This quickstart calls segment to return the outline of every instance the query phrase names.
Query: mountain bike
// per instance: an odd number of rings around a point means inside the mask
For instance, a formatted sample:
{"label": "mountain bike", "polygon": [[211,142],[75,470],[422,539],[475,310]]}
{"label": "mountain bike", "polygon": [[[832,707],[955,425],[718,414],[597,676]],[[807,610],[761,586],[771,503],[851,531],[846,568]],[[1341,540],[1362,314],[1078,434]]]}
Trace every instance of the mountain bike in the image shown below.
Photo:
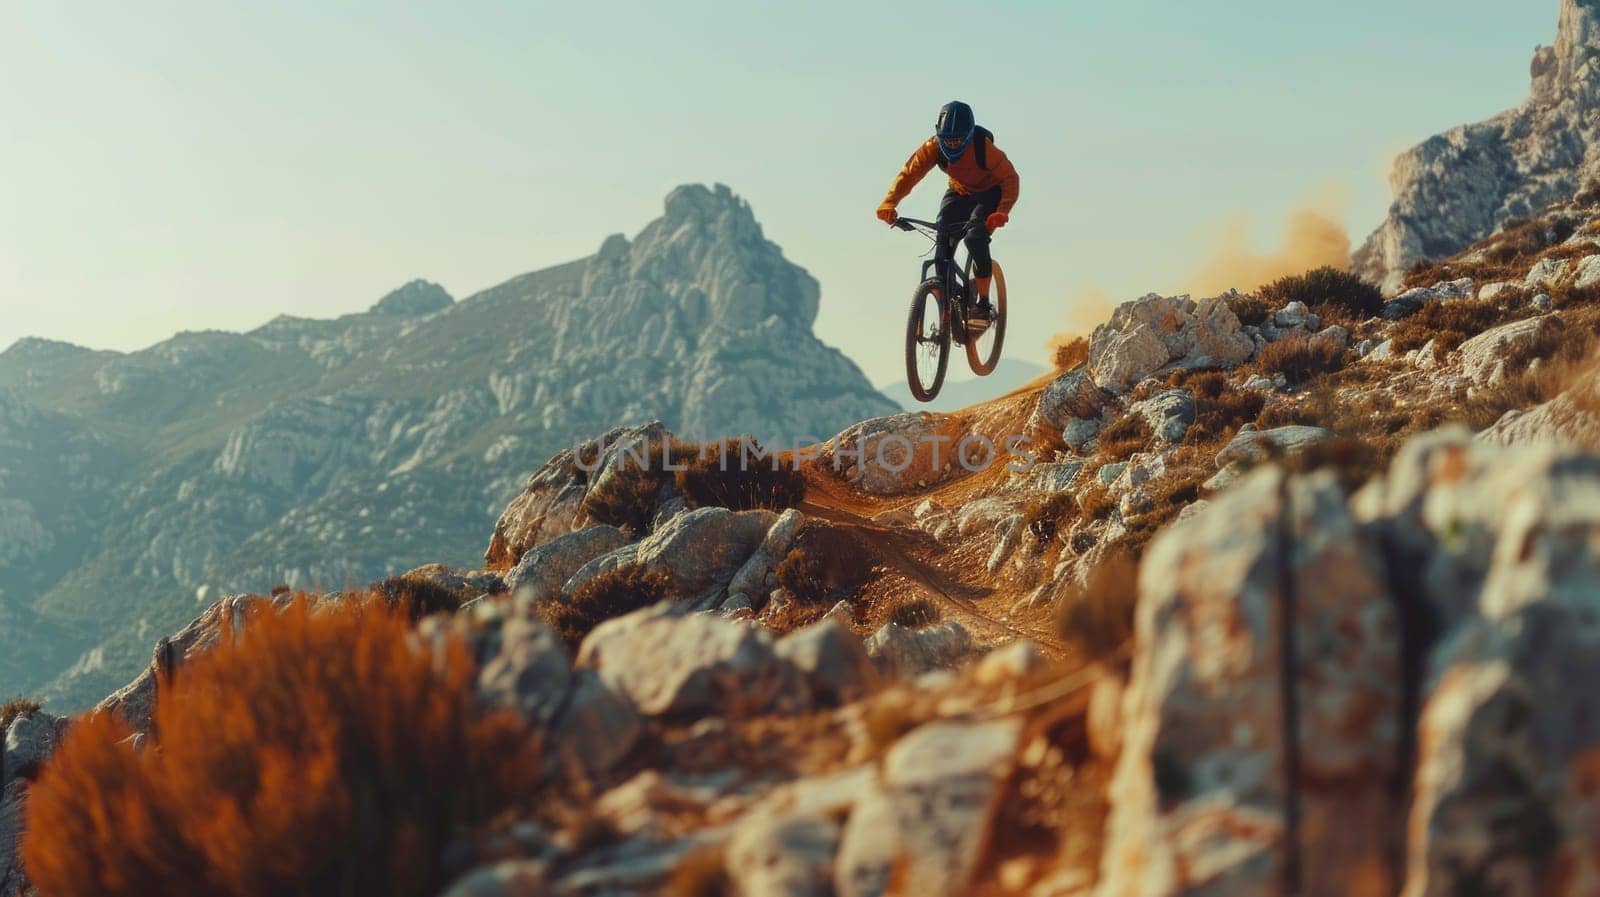
{"label": "mountain bike", "polygon": [[969,223],[964,220],[946,225],[910,218],[898,218],[894,225],[902,230],[919,232],[933,241],[934,258],[922,262],[922,280],[913,295],[908,317],[905,348],[906,373],[910,390],[920,402],[930,402],[938,395],[945,377],[952,340],[964,346],[970,368],[981,377],[993,372],[1000,357],[1006,326],[1006,291],[1004,275],[998,262],[993,263],[990,301],[994,310],[989,328],[974,338],[969,338],[967,323],[971,304],[976,301],[971,289],[974,264],[970,257],[960,266],[948,248],[949,238],[967,229]]}

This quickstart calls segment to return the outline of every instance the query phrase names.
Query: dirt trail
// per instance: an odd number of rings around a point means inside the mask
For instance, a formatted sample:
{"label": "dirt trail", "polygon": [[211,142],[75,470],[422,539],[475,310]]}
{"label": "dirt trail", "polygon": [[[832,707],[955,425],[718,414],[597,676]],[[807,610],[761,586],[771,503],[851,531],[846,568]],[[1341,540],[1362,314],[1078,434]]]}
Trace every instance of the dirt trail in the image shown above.
{"label": "dirt trail", "polygon": [[[801,512],[852,529],[884,572],[866,589],[861,606],[864,627],[870,631],[885,622],[894,608],[918,597],[928,597],[940,604],[946,619],[960,620],[980,644],[991,645],[1026,636],[1051,655],[1063,655],[1065,649],[1054,635],[1048,611],[1040,609],[1013,614],[1011,608],[1025,592],[1003,575],[990,574],[985,565],[987,546],[970,545],[945,546],[920,529],[893,521],[927,499],[952,510],[1000,491],[1012,475],[1003,447],[998,459],[977,472],[967,473],[921,490],[889,496],[869,495],[847,484],[820,461],[807,466],[808,492]],[[942,432],[957,439],[970,433],[983,435],[1000,447],[1011,434],[1023,434],[1040,390],[1054,375],[1050,374],[995,399],[953,413],[936,415]]]}

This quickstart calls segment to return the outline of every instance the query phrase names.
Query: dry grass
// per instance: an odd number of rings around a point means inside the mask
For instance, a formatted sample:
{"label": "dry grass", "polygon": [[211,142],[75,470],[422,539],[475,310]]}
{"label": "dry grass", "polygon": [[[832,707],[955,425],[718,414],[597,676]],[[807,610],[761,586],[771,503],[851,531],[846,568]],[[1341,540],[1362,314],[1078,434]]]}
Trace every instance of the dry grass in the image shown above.
{"label": "dry grass", "polygon": [[1305,333],[1293,333],[1265,346],[1259,354],[1259,366],[1269,375],[1282,373],[1291,385],[1300,386],[1316,377],[1339,370],[1343,365],[1345,352],[1339,346],[1326,340],[1314,339]]}
{"label": "dry grass", "polygon": [[643,572],[639,567],[622,567],[603,572],[583,582],[569,594],[557,600],[541,605],[539,613],[557,635],[570,647],[575,649],[594,628],[605,621],[655,604],[670,597],[668,580],[660,574]]}
{"label": "dry grass", "polygon": [[1060,596],[1055,609],[1057,632],[1078,657],[1094,661],[1103,661],[1122,656],[1133,633],[1134,613],[1138,598],[1138,566],[1132,555],[1120,553],[1107,558],[1093,569],[1084,585],[1070,589]]}
{"label": "dry grass", "polygon": [[1153,437],[1152,429],[1142,415],[1128,413],[1102,429],[1097,438],[1097,456],[1112,461],[1120,461],[1148,447]]}
{"label": "dry grass", "polygon": [[1364,320],[1379,313],[1384,303],[1381,291],[1355,274],[1329,266],[1323,266],[1298,275],[1286,276],[1261,287],[1259,291],[1262,299],[1272,307],[1281,307],[1293,301],[1301,301],[1322,318],[1356,321]]}
{"label": "dry grass", "polygon": [[675,473],[676,484],[691,507],[717,506],[737,510],[761,508],[781,510],[797,506],[806,496],[806,481],[792,461],[781,461],[775,456],[767,455],[757,441],[750,437],[740,437],[702,446],[696,457]]}
{"label": "dry grass", "polygon": [[664,486],[672,482],[675,468],[689,464],[700,455],[698,447],[673,441],[664,446],[654,441],[647,441],[641,452],[623,452],[617,459],[615,468],[591,483],[582,503],[582,510],[593,520],[615,526],[635,535],[646,532],[662,496]]}
{"label": "dry grass", "polygon": [[864,550],[860,539],[856,538],[848,528],[818,520],[808,520],[801,524],[789,551],[776,568],[777,581],[801,604],[830,605],[841,600],[850,601],[858,597],[862,588],[874,575],[872,560]]}
{"label": "dry grass", "polygon": [[1470,277],[1480,284],[1501,281],[1519,281],[1541,256],[1555,257],[1565,249],[1561,244],[1577,230],[1577,219],[1560,215],[1538,220],[1520,220],[1507,222],[1499,232],[1476,244],[1470,252],[1474,257],[1470,261],[1463,256],[1441,261],[1422,260],[1407,271],[1403,280],[1403,288],[1426,287],[1442,281]]}
{"label": "dry grass", "polygon": [[1266,395],[1260,391],[1239,389],[1231,386],[1222,374],[1213,374],[1214,379],[1204,378],[1193,381],[1197,412],[1195,422],[1185,435],[1184,445],[1202,446],[1220,443],[1229,439],[1246,423],[1256,421],[1266,402]]}
{"label": "dry grass", "polygon": [[1394,324],[1388,332],[1396,351],[1403,352],[1422,347],[1430,340],[1434,341],[1436,357],[1441,358],[1467,340],[1491,328],[1538,314],[1521,295],[1497,297],[1492,300],[1464,300],[1428,303],[1415,313]]}
{"label": "dry grass", "polygon": [[1108,487],[1096,481],[1091,486],[1077,494],[1080,517],[1088,521],[1108,519],[1117,507],[1117,502],[1111,497]]}
{"label": "dry grass", "polygon": [[533,795],[541,774],[536,742],[512,714],[483,712],[472,696],[475,667],[460,641],[440,651],[421,651],[412,641],[407,620],[376,601],[342,602],[327,610],[300,600],[282,612],[264,615],[240,637],[199,658],[160,696],[149,746],[137,753],[122,743],[131,730],[115,713],[89,717],[77,722],[31,792],[22,855],[38,891],[53,897],[170,894],[240,897],[292,895],[433,895],[459,870],[444,867],[445,848]]}
{"label": "dry grass", "polygon": [[38,701],[19,696],[0,704],[0,742],[3,742],[4,734],[14,720],[30,716],[40,710],[42,706]]}
{"label": "dry grass", "polygon": [[1024,523],[1027,529],[1039,543],[1046,543],[1068,528],[1079,515],[1080,511],[1078,499],[1073,493],[1066,491],[1052,492],[1032,503],[1024,513]]}

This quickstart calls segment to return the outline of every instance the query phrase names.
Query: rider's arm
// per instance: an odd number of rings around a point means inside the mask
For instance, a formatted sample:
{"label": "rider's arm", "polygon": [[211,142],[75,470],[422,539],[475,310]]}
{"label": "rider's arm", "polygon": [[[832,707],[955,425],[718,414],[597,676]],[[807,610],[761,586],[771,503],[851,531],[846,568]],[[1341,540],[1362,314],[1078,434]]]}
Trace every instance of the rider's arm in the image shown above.
{"label": "rider's arm", "polygon": [[1019,197],[1020,179],[1015,167],[1004,153],[991,142],[987,149],[991,174],[1000,179],[1001,197],[996,211],[1008,215]]}
{"label": "rider's arm", "polygon": [[930,139],[921,145],[908,159],[896,176],[885,198],[885,203],[895,205],[905,198],[920,181],[936,164],[936,157],[939,151],[935,139]]}

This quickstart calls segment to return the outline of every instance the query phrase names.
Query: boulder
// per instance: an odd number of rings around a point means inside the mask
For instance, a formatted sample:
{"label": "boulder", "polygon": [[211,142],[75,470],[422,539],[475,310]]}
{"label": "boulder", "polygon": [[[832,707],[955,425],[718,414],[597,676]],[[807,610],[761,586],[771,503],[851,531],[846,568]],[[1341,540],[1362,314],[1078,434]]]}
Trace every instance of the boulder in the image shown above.
{"label": "boulder", "polygon": [[1478,300],[1487,302],[1495,300],[1503,294],[1520,288],[1520,284],[1506,281],[1486,284],[1480,288],[1478,294]]}
{"label": "boulder", "polygon": [[572,758],[592,775],[603,773],[625,757],[644,732],[644,720],[628,699],[607,687],[603,680],[592,670],[578,670],[573,673],[566,703],[561,709],[555,724],[556,759]]}
{"label": "boulder", "polygon": [[1084,451],[1089,444],[1098,434],[1101,428],[1101,422],[1099,418],[1086,419],[1080,418],[1070,418],[1062,430],[1062,439],[1067,446],[1075,451]]}
{"label": "boulder", "polygon": [[1186,296],[1166,297],[1153,294],[1124,303],[1115,310],[1110,321],[1096,328],[1091,338],[1087,368],[1097,385],[1121,395],[1145,378],[1170,365],[1186,367],[1232,367],[1250,358],[1256,346],[1225,301],[1219,297],[1194,302]]}
{"label": "boulder", "polygon": [[1458,349],[1461,360],[1463,374],[1476,383],[1486,384],[1498,363],[1503,359],[1505,353],[1514,346],[1534,339],[1540,336],[1546,326],[1560,326],[1553,318],[1531,317],[1494,327],[1463,342]]}
{"label": "boulder", "polygon": [[1316,332],[1312,337],[1313,341],[1331,346],[1341,351],[1348,347],[1350,338],[1349,330],[1341,325],[1331,325]]}
{"label": "boulder", "polygon": [[600,624],[584,640],[578,652],[576,667],[595,671],[607,686],[625,696],[646,716],[741,715],[784,707],[791,709],[806,706],[808,696],[794,668],[777,655],[771,635],[764,628],[711,615],[691,613],[682,603],[666,602]]}
{"label": "boulder", "polygon": [[1128,413],[1141,415],[1147,423],[1157,440],[1170,444],[1180,442],[1196,419],[1197,410],[1195,401],[1187,391],[1180,389],[1169,389],[1133,405],[1128,409]]}
{"label": "boulder", "polygon": [[1469,298],[1473,295],[1475,284],[1471,278],[1463,278],[1456,280],[1439,282],[1430,287],[1420,287],[1405,291],[1384,305],[1381,315],[1385,320],[1398,320],[1419,310],[1428,303],[1451,301]]}
{"label": "boulder", "polygon": [[872,691],[878,685],[878,673],[861,640],[839,619],[831,616],[780,638],[775,649],[778,656],[792,665],[805,679],[818,703],[836,706],[853,701]]}
{"label": "boulder", "polygon": [[947,621],[938,625],[918,630],[911,630],[892,622],[885,624],[866,641],[866,650],[880,671],[893,678],[910,678],[932,670],[951,668],[969,656],[972,650],[971,636],[959,622]]}
{"label": "boulder", "polygon": [[653,434],[658,435],[666,430],[658,421],[637,427],[612,429],[598,437],[556,454],[530,476],[517,496],[512,500],[496,522],[490,544],[485,553],[485,563],[494,568],[511,567],[530,549],[572,531],[581,513],[582,504],[592,477],[599,472],[602,458],[615,458],[622,445],[636,446]]}
{"label": "boulder", "polygon": [[1573,285],[1575,289],[1588,289],[1600,284],[1600,254],[1585,257],[1579,261],[1576,267],[1576,279]]}
{"label": "boulder", "polygon": [[773,818],[758,817],[741,823],[725,850],[725,865],[738,893],[779,897],[832,897],[831,873],[834,855],[840,836],[841,824],[828,819],[804,817]]}
{"label": "boulder", "polygon": [[535,605],[540,604],[559,596],[565,583],[583,566],[594,559],[627,544],[628,540],[615,526],[595,525],[573,532],[566,533],[526,551],[513,569],[505,575],[506,587],[517,595],[517,601]]}
{"label": "boulder", "polygon": [[1306,326],[1310,313],[1308,306],[1302,301],[1291,301],[1282,309],[1276,312],[1274,316],[1274,323],[1277,327],[1285,329],[1302,328]]}
{"label": "boulder", "polygon": [[1258,431],[1253,424],[1245,424],[1216,457],[1215,462],[1219,469],[1234,464],[1248,465],[1261,462],[1276,453],[1293,455],[1317,443],[1334,438],[1333,432],[1320,427],[1293,425]]}
{"label": "boulder", "polygon": [[680,514],[639,543],[633,563],[648,572],[660,574],[666,578],[672,594],[698,600],[706,598],[726,599],[729,583],[761,545],[778,518],[773,512],[764,510],[734,511],[719,507],[703,507]]}
{"label": "boulder", "polygon": [[1098,420],[1100,412],[1108,397],[1090,375],[1085,367],[1079,368],[1062,374],[1050,382],[1040,393],[1035,414],[1038,420],[1046,427],[1053,430],[1060,430],[1069,426],[1075,420],[1083,421]]}
{"label": "boulder", "polygon": [[[846,429],[823,445],[821,462],[833,472],[863,491],[875,495],[893,495],[920,488],[941,480],[957,469],[956,439],[942,431],[942,418],[931,414],[907,412],[860,422]],[[968,450],[982,455],[982,446],[969,445]]]}
{"label": "boulder", "polygon": [[1561,444],[1600,452],[1600,377],[1592,371],[1579,378],[1554,398],[1531,408],[1509,411],[1493,425],[1479,434],[1478,439],[1491,444],[1505,446],[1544,443]]}
{"label": "boulder", "polygon": [[[1200,512],[1157,536],[1144,557],[1131,675],[1122,707],[1122,750],[1113,776],[1100,888],[1103,894],[1279,893],[1290,850],[1298,853],[1304,895],[1344,895],[1353,870],[1382,869],[1398,809],[1388,789],[1399,754],[1400,662],[1397,626],[1379,551],[1345,508],[1342,492],[1329,472],[1291,479],[1271,468],[1256,472]],[[1300,841],[1286,844],[1291,820],[1298,818]],[[1292,664],[1286,689],[1283,659]]]}
{"label": "boulder", "polygon": [[1560,281],[1567,273],[1570,263],[1567,259],[1546,258],[1540,260],[1530,269],[1523,282],[1524,287],[1530,289],[1537,289],[1552,285]]}
{"label": "boulder", "polygon": [[898,878],[898,893],[937,896],[970,894],[1006,778],[1014,766],[1022,721],[1010,718],[981,723],[939,722],[925,724],[899,740],[886,755],[881,789],[862,798],[846,825],[835,866],[835,888],[840,897],[875,897],[884,893],[892,874]]}
{"label": "boulder", "polygon": [[745,594],[751,601],[753,607],[755,597],[765,597],[777,584],[774,573],[777,566],[787,554],[804,518],[798,510],[792,508],[784,511],[771,525],[757,548],[733,575],[727,586],[730,595]]}
{"label": "boulder", "polygon": [[571,678],[570,665],[566,649],[555,633],[538,620],[514,616],[501,627],[498,653],[481,669],[478,681],[478,694],[490,704],[516,710],[529,720],[542,725],[547,724],[554,718],[568,692]]}
{"label": "boulder", "polygon": [[0,786],[15,778],[33,778],[54,752],[66,730],[69,721],[40,710],[14,719],[7,730],[0,732],[0,744],[4,751],[3,763],[4,779]]}

